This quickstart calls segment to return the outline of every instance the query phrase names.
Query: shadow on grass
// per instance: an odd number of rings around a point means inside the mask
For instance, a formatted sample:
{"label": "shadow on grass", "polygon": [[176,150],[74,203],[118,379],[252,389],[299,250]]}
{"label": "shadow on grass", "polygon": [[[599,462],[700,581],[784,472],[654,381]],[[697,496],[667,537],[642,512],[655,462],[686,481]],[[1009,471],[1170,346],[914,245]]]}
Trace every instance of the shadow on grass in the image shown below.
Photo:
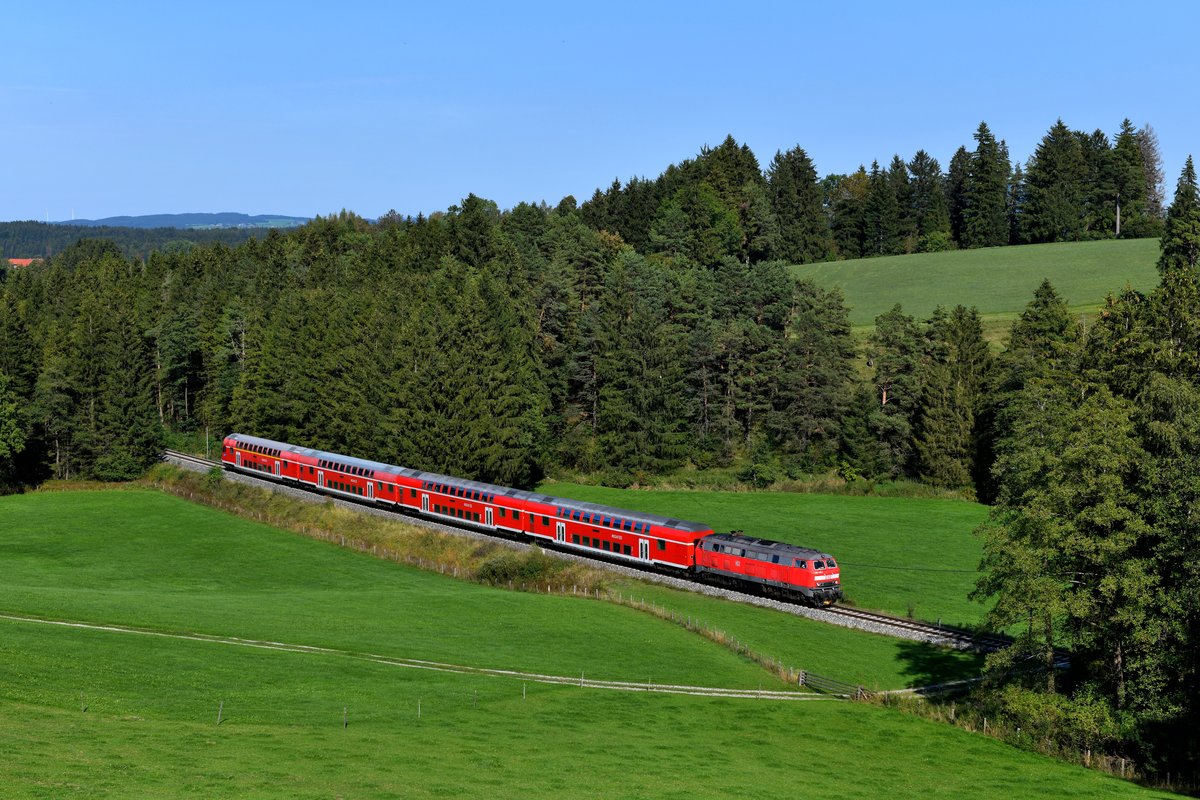
{"label": "shadow on grass", "polygon": [[903,664],[902,672],[908,679],[906,685],[913,687],[927,686],[974,678],[980,675],[984,660],[981,654],[959,651],[918,642],[903,640],[897,643],[897,660]]}

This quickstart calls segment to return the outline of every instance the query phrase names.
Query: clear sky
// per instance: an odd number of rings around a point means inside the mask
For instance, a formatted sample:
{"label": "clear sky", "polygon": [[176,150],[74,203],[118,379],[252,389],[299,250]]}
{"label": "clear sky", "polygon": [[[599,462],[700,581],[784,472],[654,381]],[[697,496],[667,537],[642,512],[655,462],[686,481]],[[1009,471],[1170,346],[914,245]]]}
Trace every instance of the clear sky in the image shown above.
{"label": "clear sky", "polygon": [[945,165],[983,119],[1023,163],[1058,116],[1074,129],[1116,131],[1123,118],[1152,126],[1160,139],[1169,197],[1187,154],[1200,151],[1200,97],[1196,53],[1200,4],[1107,2],[799,2],[419,2],[60,2],[10,2],[4,10],[0,82],[0,220],[94,218],[127,214],[235,211],[309,216],[349,209],[372,218],[393,208],[406,214],[444,209],[473,191],[507,208],[523,200],[554,202],[571,193],[581,201],[616,178],[651,176],[731,134],[751,147],[765,168],[776,151],[802,145],[824,175],[926,149]]}

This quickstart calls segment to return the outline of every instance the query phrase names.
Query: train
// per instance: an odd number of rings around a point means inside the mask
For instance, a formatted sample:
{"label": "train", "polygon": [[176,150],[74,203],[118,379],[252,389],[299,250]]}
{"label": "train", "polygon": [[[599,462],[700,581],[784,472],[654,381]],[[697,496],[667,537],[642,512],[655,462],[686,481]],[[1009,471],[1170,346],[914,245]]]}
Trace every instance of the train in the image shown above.
{"label": "train", "polygon": [[563,498],[332,453],[240,433],[231,433],[223,439],[221,458],[224,468],[330,495],[568,551],[738,589],[756,591],[768,596],[818,606],[830,606],[842,598],[840,568],[833,556],[822,551],[749,536],[740,531],[719,533],[702,523]]}

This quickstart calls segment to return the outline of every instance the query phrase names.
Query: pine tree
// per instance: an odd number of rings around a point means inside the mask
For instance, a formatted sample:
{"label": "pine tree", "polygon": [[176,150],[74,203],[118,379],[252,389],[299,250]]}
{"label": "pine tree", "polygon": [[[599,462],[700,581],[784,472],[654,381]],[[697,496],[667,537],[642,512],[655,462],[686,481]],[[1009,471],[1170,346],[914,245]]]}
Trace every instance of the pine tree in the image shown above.
{"label": "pine tree", "polygon": [[901,232],[899,208],[894,186],[887,172],[882,171],[877,162],[873,162],[869,180],[869,187],[864,212],[866,255],[892,255],[901,252]]}
{"label": "pine tree", "polygon": [[1127,238],[1146,235],[1152,228],[1147,206],[1148,196],[1144,164],[1136,130],[1127,117],[1115,138],[1112,161],[1114,236]]}
{"label": "pine tree", "polygon": [[997,141],[986,124],[982,122],[974,135],[977,146],[971,157],[969,169],[964,187],[963,228],[963,246],[970,248],[998,246],[1008,243],[1008,229],[1006,209],[1006,197],[1010,171],[1006,144]]}
{"label": "pine tree", "polygon": [[679,464],[686,452],[686,432],[684,416],[685,361],[680,333],[669,315],[668,300],[671,290],[661,272],[651,269],[643,258],[628,252],[620,257],[607,278],[598,319],[597,339],[600,351],[596,363],[598,393],[595,429],[604,464],[615,469],[654,472]]}
{"label": "pine tree", "polygon": [[950,161],[945,187],[951,235],[957,246],[966,247],[966,229],[965,225],[967,198],[967,188],[970,173],[971,155],[964,146],[960,146]]}
{"label": "pine tree", "polygon": [[946,194],[945,179],[941,172],[939,162],[923,150],[919,150],[906,167],[912,176],[911,184],[911,203],[914,233],[917,238],[917,249],[921,252],[935,252],[951,248],[953,244]]}
{"label": "pine tree", "polygon": [[13,381],[6,373],[0,371],[0,488],[20,480],[20,476],[16,474],[15,467],[16,459],[25,447],[27,438],[27,422],[24,418],[18,396],[12,387]]}
{"label": "pine tree", "polygon": [[1086,176],[1086,166],[1078,137],[1059,119],[1042,139],[1029,163],[1026,179],[1027,202],[1023,212],[1023,241],[1035,242],[1077,241],[1082,237],[1085,223],[1084,208],[1084,184]]}
{"label": "pine tree", "polygon": [[823,290],[810,281],[799,281],[793,291],[779,367],[768,378],[772,387],[778,387],[773,398],[769,427],[776,442],[805,470],[831,466],[840,446],[842,421],[851,403],[851,381],[855,351],[848,314],[840,292]]}
{"label": "pine tree", "polygon": [[1158,263],[1160,286],[1153,296],[1151,313],[1155,328],[1155,339],[1159,346],[1158,367],[1170,375],[1192,375],[1200,366],[1200,288],[1197,277],[1200,264],[1200,191],[1193,162],[1189,155],[1179,178],[1173,202],[1168,211],[1160,244],[1161,251]]}
{"label": "pine tree", "polygon": [[1166,211],[1164,207],[1165,196],[1163,184],[1164,179],[1163,166],[1157,135],[1148,122],[1138,130],[1137,139],[1142,161],[1146,191],[1147,210],[1152,220],[1157,221],[1164,219]]}
{"label": "pine tree", "polygon": [[831,225],[833,239],[840,258],[850,259],[862,257],[870,252],[866,227],[866,206],[871,183],[865,168],[861,166],[857,172],[849,176],[843,176],[832,188],[831,205],[833,215]]}
{"label": "pine tree", "polygon": [[921,334],[915,318],[904,314],[899,304],[875,319],[875,330],[868,341],[868,363],[874,367],[873,385],[875,405],[878,413],[872,416],[871,423],[886,458],[887,475],[895,476],[911,474],[913,465],[913,429],[919,412],[922,393],[921,369],[923,356]]}
{"label": "pine tree", "polygon": [[830,235],[822,204],[822,198],[814,165],[802,148],[796,147],[784,153],[777,152],[768,170],[767,178],[772,204],[779,227],[778,257],[790,262],[799,264],[823,261],[828,257],[830,249]]}
{"label": "pine tree", "polygon": [[1084,187],[1083,198],[1084,236],[1091,239],[1115,237],[1115,198],[1116,194],[1114,157],[1111,145],[1106,135],[1099,129],[1088,135],[1077,132],[1084,164],[1083,183]]}
{"label": "pine tree", "polygon": [[1009,244],[1018,244],[1027,243],[1026,217],[1028,208],[1028,188],[1026,178],[1020,164],[1016,163],[1009,184],[1007,210],[1009,237]]}
{"label": "pine tree", "polygon": [[914,190],[909,178],[908,167],[902,158],[897,154],[893,158],[887,170],[887,177],[897,204],[897,222],[899,245],[897,252],[904,253],[917,252],[917,227],[914,206]]}

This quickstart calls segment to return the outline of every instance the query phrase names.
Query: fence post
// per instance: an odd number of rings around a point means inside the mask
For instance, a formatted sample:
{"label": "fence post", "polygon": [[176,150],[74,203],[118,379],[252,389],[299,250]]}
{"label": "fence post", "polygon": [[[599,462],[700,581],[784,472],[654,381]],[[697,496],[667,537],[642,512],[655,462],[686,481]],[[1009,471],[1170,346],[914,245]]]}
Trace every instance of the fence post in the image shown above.
{"label": "fence post", "polygon": [[805,669],[800,669],[798,675],[798,686],[802,686],[806,685],[807,679],[807,673]]}

